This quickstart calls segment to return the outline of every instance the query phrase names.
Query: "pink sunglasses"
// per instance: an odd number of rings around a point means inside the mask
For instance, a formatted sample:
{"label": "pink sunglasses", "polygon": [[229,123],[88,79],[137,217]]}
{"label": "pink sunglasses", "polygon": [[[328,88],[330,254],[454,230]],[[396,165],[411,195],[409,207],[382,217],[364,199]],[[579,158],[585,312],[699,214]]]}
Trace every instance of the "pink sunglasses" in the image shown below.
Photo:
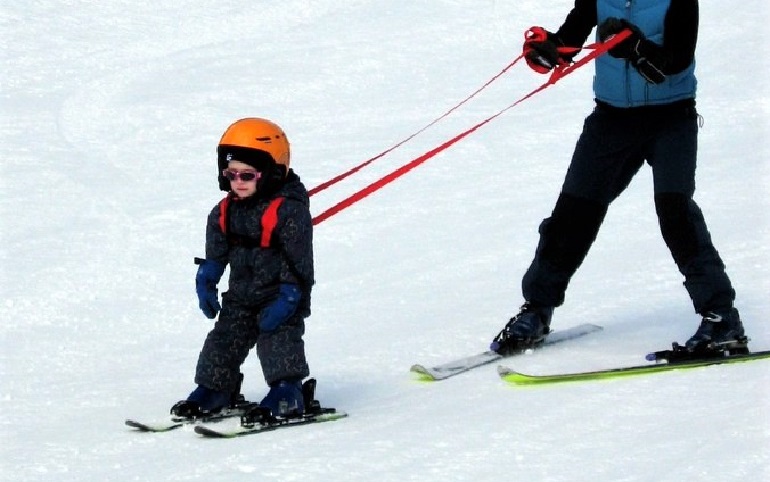
{"label": "pink sunglasses", "polygon": [[226,169],[222,171],[222,175],[231,181],[239,180],[244,182],[248,182],[257,180],[261,177],[261,173],[257,171],[239,171],[231,169]]}

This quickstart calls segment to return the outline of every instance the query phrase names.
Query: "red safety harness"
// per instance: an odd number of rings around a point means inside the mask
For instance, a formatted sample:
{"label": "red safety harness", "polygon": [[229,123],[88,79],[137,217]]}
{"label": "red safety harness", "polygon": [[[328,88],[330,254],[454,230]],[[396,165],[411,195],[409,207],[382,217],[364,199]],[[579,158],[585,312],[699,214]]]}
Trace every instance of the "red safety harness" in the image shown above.
{"label": "red safety harness", "polygon": [[278,210],[284,200],[284,197],[278,197],[270,201],[269,205],[263,214],[261,220],[262,233],[258,244],[255,239],[240,235],[236,235],[228,232],[228,221],[227,217],[231,198],[227,196],[220,201],[219,206],[220,211],[219,220],[219,226],[221,230],[227,237],[228,243],[234,245],[257,246],[268,249],[271,245],[272,234],[278,222]]}

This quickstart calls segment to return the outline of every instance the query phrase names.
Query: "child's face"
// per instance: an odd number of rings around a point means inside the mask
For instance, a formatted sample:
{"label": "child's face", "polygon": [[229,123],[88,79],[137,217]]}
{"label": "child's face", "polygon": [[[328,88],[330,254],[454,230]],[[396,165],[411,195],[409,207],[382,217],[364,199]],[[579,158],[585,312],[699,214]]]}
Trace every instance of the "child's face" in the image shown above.
{"label": "child's face", "polygon": [[257,186],[257,182],[262,174],[250,166],[239,161],[233,160],[228,163],[228,167],[223,173],[230,182],[231,191],[240,198],[247,198],[255,194]]}

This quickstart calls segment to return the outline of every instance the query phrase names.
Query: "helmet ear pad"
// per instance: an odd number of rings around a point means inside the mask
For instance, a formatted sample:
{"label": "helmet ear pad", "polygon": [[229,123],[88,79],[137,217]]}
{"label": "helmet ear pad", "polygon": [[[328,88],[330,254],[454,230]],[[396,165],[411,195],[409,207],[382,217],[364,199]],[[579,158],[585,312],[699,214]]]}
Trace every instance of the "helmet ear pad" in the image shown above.
{"label": "helmet ear pad", "polygon": [[257,149],[246,148],[235,146],[221,145],[217,147],[218,159],[218,180],[220,190],[227,192],[231,191],[230,182],[222,173],[228,167],[228,163],[233,160],[241,162],[252,167],[261,173],[260,179],[257,184],[257,196],[266,196],[271,194],[279,189],[285,179],[287,172],[286,166],[280,165],[276,163],[268,152]]}

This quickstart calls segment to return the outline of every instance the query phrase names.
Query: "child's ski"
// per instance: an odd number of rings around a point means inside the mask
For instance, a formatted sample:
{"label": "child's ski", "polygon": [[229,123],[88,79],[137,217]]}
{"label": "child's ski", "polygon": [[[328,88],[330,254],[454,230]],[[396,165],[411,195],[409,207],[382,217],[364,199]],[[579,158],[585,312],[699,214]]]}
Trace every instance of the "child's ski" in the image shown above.
{"label": "child's ski", "polygon": [[233,427],[220,427],[206,424],[196,425],[194,431],[202,436],[212,438],[233,438],[246,435],[266,432],[301,425],[325,422],[337,420],[347,416],[345,412],[340,412],[333,408],[319,408],[311,412],[296,417],[280,418],[273,418],[254,423],[243,424]]}

